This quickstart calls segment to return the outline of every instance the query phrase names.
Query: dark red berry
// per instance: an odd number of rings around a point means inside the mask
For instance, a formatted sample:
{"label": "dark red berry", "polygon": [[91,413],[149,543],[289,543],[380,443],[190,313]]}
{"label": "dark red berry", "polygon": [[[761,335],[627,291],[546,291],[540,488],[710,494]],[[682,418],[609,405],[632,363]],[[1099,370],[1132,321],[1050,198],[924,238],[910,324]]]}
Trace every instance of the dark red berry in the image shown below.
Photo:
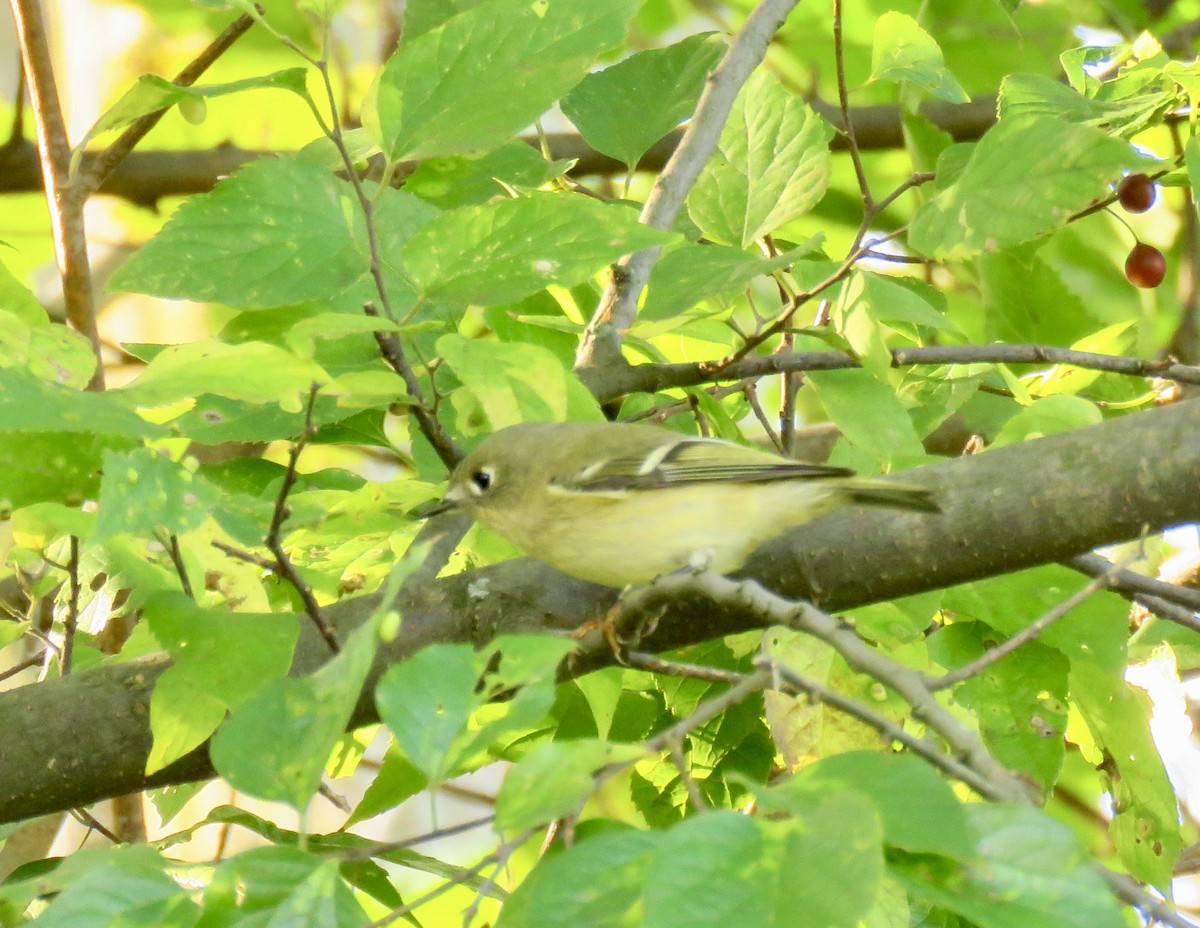
{"label": "dark red berry", "polygon": [[1153,246],[1138,241],[1129,254],[1125,263],[1125,273],[1128,280],[1134,285],[1141,288],[1154,288],[1162,284],[1166,271],[1166,262],[1163,253]]}
{"label": "dark red berry", "polygon": [[1150,209],[1156,198],[1156,185],[1144,172],[1129,175],[1122,179],[1117,188],[1118,199],[1122,207],[1130,213],[1141,213]]}

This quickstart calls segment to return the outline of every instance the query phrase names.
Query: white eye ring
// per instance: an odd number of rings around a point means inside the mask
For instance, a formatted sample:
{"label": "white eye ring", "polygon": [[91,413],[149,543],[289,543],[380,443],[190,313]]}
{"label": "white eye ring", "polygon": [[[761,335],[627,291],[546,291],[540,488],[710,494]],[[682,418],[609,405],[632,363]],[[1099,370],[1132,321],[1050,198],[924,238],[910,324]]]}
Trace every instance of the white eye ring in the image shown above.
{"label": "white eye ring", "polygon": [[481,467],[470,475],[469,482],[470,490],[474,495],[478,496],[490,489],[494,481],[495,472],[493,467]]}

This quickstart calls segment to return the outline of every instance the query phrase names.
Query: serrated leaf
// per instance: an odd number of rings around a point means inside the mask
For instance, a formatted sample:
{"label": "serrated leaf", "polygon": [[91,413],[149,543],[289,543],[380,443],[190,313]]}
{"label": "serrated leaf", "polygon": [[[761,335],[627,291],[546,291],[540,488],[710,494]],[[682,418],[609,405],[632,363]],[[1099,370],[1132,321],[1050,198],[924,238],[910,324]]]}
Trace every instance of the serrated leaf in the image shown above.
{"label": "serrated leaf", "polygon": [[1109,184],[1127,170],[1152,168],[1157,162],[1137,152],[1132,146],[1097,129],[1040,116],[999,122],[977,142],[962,173],[953,184],[919,208],[912,221],[909,243],[920,253],[940,259],[960,260],[973,255],[1030,240],[1065,224],[1071,215],[1105,195]]}
{"label": "serrated leaf", "polygon": [[907,82],[937,98],[953,103],[966,103],[969,97],[952,73],[945,66],[943,54],[936,42],[912,17],[892,10],[879,16],[875,24],[871,80]]}
{"label": "serrated leaf", "polygon": [[561,102],[563,112],[575,125],[592,148],[621,162],[632,170],[642,156],[660,139],[690,115],[698,99],[708,72],[717,64],[725,50],[725,42],[715,34],[703,32],[666,47],[638,52],[603,70],[587,75]]}
{"label": "serrated leaf", "polygon": [[776,78],[760,69],[746,82],[723,129],[717,148],[688,197],[689,216],[713,242],[743,247],[811,209],[822,199],[830,177],[829,142],[835,133],[830,125],[811,108],[783,89]]}
{"label": "serrated leaf", "polygon": [[251,163],[221,182],[209,193],[191,197],[171,216],[160,232],[112,276],[108,287],[170,298],[217,302],[241,308],[263,308],[332,297],[344,291],[366,274],[368,267],[365,249],[358,242],[361,217],[350,186],[327,171],[297,158],[273,158]]}
{"label": "serrated leaf", "polygon": [[488,151],[532,123],[585,75],[597,55],[622,41],[626,26],[639,4],[638,0],[613,0],[600,4],[586,0],[488,0],[444,21],[441,25],[402,45],[384,66],[363,110],[363,122],[392,161]]}
{"label": "serrated leaf", "polygon": [[481,204],[514,190],[530,192],[566,172],[573,161],[548,161],[533,147],[521,140],[513,140],[482,156],[454,156],[422,160],[405,182],[405,190],[422,199],[444,209]]}
{"label": "serrated leaf", "polygon": [[537,192],[529,196],[461,208],[444,213],[415,234],[403,250],[404,262],[425,297],[446,301],[487,305],[515,302],[551,284],[569,287],[580,283],[625,254],[668,241],[671,235],[642,226],[632,208],[575,195]]}

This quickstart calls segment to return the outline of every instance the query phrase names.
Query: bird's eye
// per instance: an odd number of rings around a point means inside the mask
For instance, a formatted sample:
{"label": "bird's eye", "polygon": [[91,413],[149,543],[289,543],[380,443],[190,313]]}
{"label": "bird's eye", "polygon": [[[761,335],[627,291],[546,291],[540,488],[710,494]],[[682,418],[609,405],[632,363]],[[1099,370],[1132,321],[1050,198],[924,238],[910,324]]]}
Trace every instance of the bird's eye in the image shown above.
{"label": "bird's eye", "polygon": [[491,487],[493,479],[493,471],[489,468],[482,468],[471,474],[470,479],[473,485],[481,492],[485,492]]}

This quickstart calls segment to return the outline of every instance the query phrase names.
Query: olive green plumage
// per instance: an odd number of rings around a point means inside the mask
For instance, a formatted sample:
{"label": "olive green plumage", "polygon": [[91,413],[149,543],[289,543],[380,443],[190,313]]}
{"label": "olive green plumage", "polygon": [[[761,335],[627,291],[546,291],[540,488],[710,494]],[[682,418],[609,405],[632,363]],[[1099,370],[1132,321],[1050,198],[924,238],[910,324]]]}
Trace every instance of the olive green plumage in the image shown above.
{"label": "olive green plumage", "polygon": [[926,489],[894,482],[859,478],[845,468],[797,463],[764,451],[721,440],[688,437],[660,427],[627,423],[529,423],[507,427],[482,440],[453,472],[442,509],[457,508],[498,531],[519,548],[569,574],[615,587],[642,583],[689,564],[702,564],[721,572],[734,571],[763,542],[834,507],[849,502],[937,513],[938,508]]}

